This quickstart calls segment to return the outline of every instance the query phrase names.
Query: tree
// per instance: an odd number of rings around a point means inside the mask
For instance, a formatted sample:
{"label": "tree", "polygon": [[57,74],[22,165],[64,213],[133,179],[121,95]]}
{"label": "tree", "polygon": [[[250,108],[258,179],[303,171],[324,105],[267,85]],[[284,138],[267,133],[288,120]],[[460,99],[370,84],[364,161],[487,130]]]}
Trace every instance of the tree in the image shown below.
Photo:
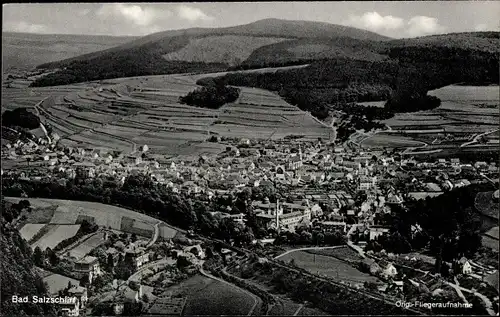
{"label": "tree", "polygon": [[44,256],[39,246],[38,246],[34,248],[33,259],[36,266],[43,266],[44,260]]}
{"label": "tree", "polygon": [[109,271],[112,271],[114,266],[114,259],[112,254],[108,254],[107,257],[106,266]]}
{"label": "tree", "polygon": [[59,263],[59,258],[57,255],[51,248],[47,247],[45,251],[45,258],[47,258],[50,264],[50,265],[55,266]]}
{"label": "tree", "polygon": [[90,278],[89,274],[85,273],[80,279],[80,286],[85,287],[90,284]]}
{"label": "tree", "polygon": [[131,238],[131,242],[133,242],[133,243],[137,241],[137,235],[134,233],[132,233]]}

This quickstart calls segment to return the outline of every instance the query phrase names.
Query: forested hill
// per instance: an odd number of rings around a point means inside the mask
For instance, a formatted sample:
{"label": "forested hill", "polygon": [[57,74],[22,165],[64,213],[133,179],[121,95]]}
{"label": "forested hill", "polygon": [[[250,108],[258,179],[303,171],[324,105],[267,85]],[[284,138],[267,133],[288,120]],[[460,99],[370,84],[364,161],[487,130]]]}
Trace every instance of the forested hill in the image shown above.
{"label": "forested hill", "polygon": [[384,51],[388,59],[375,61],[348,58],[326,59],[311,62],[307,68],[282,70],[272,73],[232,73],[213,79],[204,78],[198,81],[199,84],[205,84],[213,80],[223,85],[246,86],[262,88],[277,92],[289,102],[322,118],[328,116],[328,111],[353,102],[389,100],[390,112],[408,112],[421,110],[429,103],[417,101],[429,90],[459,82],[478,83],[498,83],[499,62],[497,53],[454,47],[426,46],[392,46]]}
{"label": "forested hill", "polygon": [[22,297],[27,296],[48,296],[46,286],[41,277],[37,274],[32,257],[32,250],[26,241],[20,235],[17,229],[13,228],[10,222],[19,212],[21,205],[5,202],[2,196],[2,212],[0,236],[0,249],[3,255],[0,257],[1,281],[1,307],[0,314],[3,316],[54,316],[56,313],[55,308],[52,304],[16,303],[12,303],[12,296],[15,295]]}

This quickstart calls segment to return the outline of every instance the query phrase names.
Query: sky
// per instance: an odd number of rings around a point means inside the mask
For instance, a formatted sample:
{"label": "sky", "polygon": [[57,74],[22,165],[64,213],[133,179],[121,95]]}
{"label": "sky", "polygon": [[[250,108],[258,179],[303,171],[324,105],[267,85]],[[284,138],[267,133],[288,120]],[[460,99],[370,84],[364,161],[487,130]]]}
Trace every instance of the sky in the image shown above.
{"label": "sky", "polygon": [[197,27],[224,27],[244,24],[267,18],[316,21],[345,25],[364,29],[395,38],[414,37],[435,34],[472,31],[500,31],[500,1],[427,1],[375,2],[348,1],[344,2],[213,2],[199,3],[195,2],[179,3],[73,3],[3,4],[3,31],[51,34],[77,34],[127,36],[141,36],[161,31]]}

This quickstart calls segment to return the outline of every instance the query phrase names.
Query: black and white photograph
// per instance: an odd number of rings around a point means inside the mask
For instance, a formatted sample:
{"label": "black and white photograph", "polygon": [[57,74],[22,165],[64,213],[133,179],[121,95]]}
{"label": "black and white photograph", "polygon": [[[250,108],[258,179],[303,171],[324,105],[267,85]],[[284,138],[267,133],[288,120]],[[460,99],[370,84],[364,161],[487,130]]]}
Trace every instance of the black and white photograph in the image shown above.
{"label": "black and white photograph", "polygon": [[1,134],[0,316],[399,316],[404,315],[499,316],[499,273],[500,1],[272,1],[268,2],[15,3],[3,4],[2,41]]}

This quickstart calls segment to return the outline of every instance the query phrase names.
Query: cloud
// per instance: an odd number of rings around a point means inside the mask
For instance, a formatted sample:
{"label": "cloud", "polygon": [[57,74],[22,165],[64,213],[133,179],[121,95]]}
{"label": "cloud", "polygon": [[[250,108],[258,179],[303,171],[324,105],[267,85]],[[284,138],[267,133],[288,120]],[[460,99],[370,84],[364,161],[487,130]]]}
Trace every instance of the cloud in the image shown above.
{"label": "cloud", "polygon": [[200,9],[192,7],[186,5],[182,5],[178,7],[178,13],[180,18],[193,22],[196,21],[210,21],[214,19],[213,17],[209,16],[206,14]]}
{"label": "cloud", "polygon": [[152,26],[154,22],[161,18],[173,15],[169,10],[158,11],[153,8],[148,7],[144,8],[139,5],[117,3],[114,4],[105,4],[98,10],[97,15],[103,17],[108,17],[112,16],[125,18],[130,22],[138,26]]}
{"label": "cloud", "polygon": [[23,21],[19,21],[21,22],[11,23],[6,23],[4,26],[5,29],[13,32],[30,33],[49,33],[49,30],[47,26],[40,24],[34,24],[25,22]]}
{"label": "cloud", "polygon": [[474,30],[479,32],[483,31],[487,31],[490,30],[490,29],[487,24],[479,24],[475,26]]}
{"label": "cloud", "polygon": [[81,10],[77,13],[81,16],[85,16],[90,13],[90,10],[88,9],[84,9],[82,10]]}
{"label": "cloud", "polygon": [[408,27],[407,32],[411,37],[442,33],[446,30],[446,27],[440,25],[437,18],[435,18],[424,16],[413,16],[408,22]]}
{"label": "cloud", "polygon": [[404,21],[402,18],[391,16],[393,15],[382,16],[376,12],[367,12],[360,16],[352,15],[343,23],[351,26],[365,29],[373,31],[388,30],[393,30],[401,28],[404,26]]}

